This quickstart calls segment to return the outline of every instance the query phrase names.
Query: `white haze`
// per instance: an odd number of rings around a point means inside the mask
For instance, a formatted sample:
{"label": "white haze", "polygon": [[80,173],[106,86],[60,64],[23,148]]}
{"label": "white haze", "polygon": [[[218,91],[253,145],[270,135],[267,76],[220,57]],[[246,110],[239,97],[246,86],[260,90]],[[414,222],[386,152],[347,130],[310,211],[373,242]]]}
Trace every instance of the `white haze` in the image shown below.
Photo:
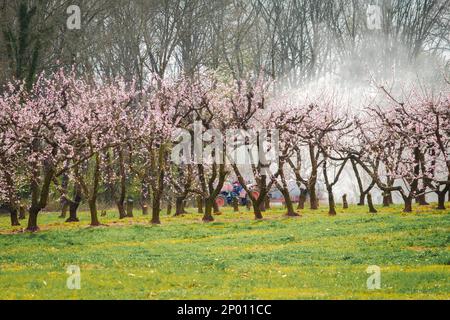
{"label": "white haze", "polygon": [[[372,41],[368,41],[365,47],[350,57],[333,72],[309,82],[299,88],[290,88],[286,85],[281,85],[292,99],[314,99],[324,94],[334,94],[336,100],[340,102],[339,107],[341,111],[356,115],[360,114],[367,105],[375,103],[380,104],[386,100],[386,95],[380,91],[380,86],[384,87],[395,97],[400,101],[406,98],[411,88],[419,89],[424,94],[435,94],[439,92],[448,92],[449,86],[445,81],[449,74],[449,56],[437,57],[424,52],[414,59],[409,58],[409,51],[405,48],[398,44],[394,45],[383,40],[384,37],[373,36]],[[356,203],[360,200],[358,187],[351,164],[348,163],[334,189],[334,196],[339,203],[343,195],[347,194],[350,203]],[[322,204],[326,199],[323,183],[323,177],[320,173],[317,187]],[[371,191],[374,202],[378,204],[382,203],[382,192],[376,187]],[[361,178],[365,188],[370,184],[371,180],[367,173],[359,167]],[[298,195],[298,189],[290,171],[290,187],[293,196]],[[308,155],[305,149],[304,156],[304,176],[309,177]],[[393,192],[394,202],[401,203],[402,199],[398,194]],[[427,196],[427,201],[438,201],[433,193]],[[333,171],[331,170],[331,177],[333,177]]]}

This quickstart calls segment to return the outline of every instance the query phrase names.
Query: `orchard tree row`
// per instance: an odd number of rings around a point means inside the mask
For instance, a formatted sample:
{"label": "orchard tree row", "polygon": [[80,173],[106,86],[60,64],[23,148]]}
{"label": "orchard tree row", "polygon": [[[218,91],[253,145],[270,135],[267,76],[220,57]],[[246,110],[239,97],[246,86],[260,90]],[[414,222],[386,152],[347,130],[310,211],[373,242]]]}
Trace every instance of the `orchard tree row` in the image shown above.
{"label": "orchard tree row", "polygon": [[[100,188],[105,188],[115,202],[121,219],[128,217],[125,204],[132,180],[140,186],[141,202],[144,214],[151,210],[151,223],[159,225],[162,202],[166,196],[176,199],[176,215],[184,213],[185,199],[196,198],[203,209],[203,222],[214,221],[215,201],[228,178],[238,180],[247,193],[256,219],[262,219],[270,190],[275,186],[283,194],[288,216],[297,216],[288,185],[292,180],[309,192],[311,209],[318,209],[317,182],[320,177],[324,180],[328,197],[329,215],[336,215],[334,189],[341,178],[345,167],[352,167],[360,193],[360,204],[368,200],[372,210],[371,191],[376,187],[383,191],[385,205],[392,204],[392,193],[398,193],[403,199],[405,212],[411,212],[413,200],[425,203],[425,194],[434,193],[438,198],[438,209],[445,209],[446,196],[450,189],[450,96],[448,90],[431,93],[420,86],[411,86],[401,98],[385,87],[377,86],[377,94],[365,98],[358,109],[334,90],[295,92],[279,92],[274,90],[275,85],[260,78],[237,81],[226,81],[213,74],[204,74],[196,78],[162,79],[155,74],[144,88],[138,89],[135,83],[118,79],[101,81],[76,75],[74,70],[68,72],[61,70],[48,75],[42,73],[31,87],[20,81],[8,83],[0,97],[0,200],[10,211],[12,225],[19,225],[19,212],[25,208],[28,213],[28,231],[38,231],[38,214],[47,207],[52,188],[60,193],[61,205],[70,208],[69,222],[77,221],[77,209],[82,201],[89,205],[91,226],[100,226],[98,198]],[[279,138],[276,148],[276,161],[268,163],[262,159],[245,167],[226,160],[228,145],[219,140],[214,141],[215,145],[222,143],[224,152],[211,151],[211,157],[220,160],[210,162],[172,161],[173,151],[180,142],[177,133],[181,129],[190,133],[194,142],[198,133],[194,127],[200,123],[202,136],[212,129],[226,136],[227,130],[276,130]],[[258,197],[250,191],[248,179],[258,187]],[[301,197],[299,207],[303,207],[305,199]],[[204,150],[209,143],[202,141]],[[363,174],[371,179],[362,179]]]}

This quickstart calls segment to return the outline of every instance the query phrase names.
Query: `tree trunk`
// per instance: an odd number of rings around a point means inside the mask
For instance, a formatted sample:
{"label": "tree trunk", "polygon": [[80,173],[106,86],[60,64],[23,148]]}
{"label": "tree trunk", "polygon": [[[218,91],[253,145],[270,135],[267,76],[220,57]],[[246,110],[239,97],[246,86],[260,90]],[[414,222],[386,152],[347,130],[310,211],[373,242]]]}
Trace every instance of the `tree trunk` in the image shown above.
{"label": "tree trunk", "polygon": [[149,190],[148,185],[144,180],[141,184],[141,192],[140,203],[142,211],[142,215],[145,216],[149,215],[148,214],[148,210],[149,194]]}
{"label": "tree trunk", "polygon": [[387,194],[383,194],[383,207],[389,207],[390,205],[390,199],[388,195]]}
{"label": "tree trunk", "polygon": [[67,212],[68,209],[70,205],[69,201],[65,200],[63,201],[62,202],[61,215],[58,217],[63,219],[66,218]]}
{"label": "tree trunk", "polygon": [[283,193],[286,207],[287,211],[287,214],[285,214],[289,217],[299,217],[300,215],[294,211],[293,201],[291,200],[289,192],[286,189]]}
{"label": "tree trunk", "polygon": [[303,210],[305,206],[306,198],[306,193],[305,195],[302,191],[299,197],[298,208],[298,210]]}
{"label": "tree trunk", "polygon": [[331,216],[335,216],[337,215],[335,207],[335,203],[334,196],[332,190],[328,190],[329,208],[329,215]]}
{"label": "tree trunk", "polygon": [[260,203],[259,208],[261,212],[265,212],[266,210],[265,201],[260,201]]}
{"label": "tree trunk", "polygon": [[100,223],[98,218],[98,214],[96,202],[96,199],[91,199],[88,201],[90,210],[91,221],[90,225],[94,227],[100,226]]}
{"label": "tree trunk", "polygon": [[200,214],[203,214],[204,212],[203,207],[204,201],[202,196],[197,196],[197,207],[198,211],[196,211]]}
{"label": "tree trunk", "polygon": [[318,165],[317,161],[318,157],[318,153],[316,152],[315,147],[314,145],[310,143],[309,146],[309,155],[311,163],[311,174],[309,179],[307,188],[310,194],[310,209],[313,210],[317,210],[319,207],[319,202],[317,197],[316,186],[318,174]]}
{"label": "tree trunk", "polygon": [[214,208],[215,199],[208,198],[206,199],[205,200],[205,210],[203,218],[203,222],[210,222],[214,221],[212,214],[213,206]]}
{"label": "tree trunk", "polygon": [[389,192],[388,197],[389,205],[393,205],[394,203],[393,199],[392,192]]}
{"label": "tree trunk", "polygon": [[407,213],[412,212],[412,198],[410,197],[404,197],[404,208],[403,212]]}
{"label": "tree trunk", "polygon": [[351,164],[356,178],[360,194],[360,196],[359,203],[356,205],[360,206],[364,206],[365,202],[365,198],[366,194],[365,195],[364,190],[361,178],[356,161],[353,159],[351,159]]}
{"label": "tree trunk", "polygon": [[77,217],[77,210],[79,206],[79,203],[73,202],[69,207],[69,217],[66,221],[67,223],[74,222],[79,222],[79,220]]}
{"label": "tree trunk", "polygon": [[79,220],[77,217],[77,211],[81,201],[81,194],[79,191],[81,190],[77,190],[73,201],[70,201],[69,210],[69,218],[65,221],[68,222],[79,222]]}
{"label": "tree trunk", "polygon": [[65,221],[66,223],[75,222],[79,222],[79,220],[77,217],[77,211],[81,202],[82,198],[82,189],[80,185],[79,184],[75,184],[74,194],[73,199],[73,201],[69,199],[66,199],[69,204],[69,218]]}
{"label": "tree trunk", "polygon": [[126,218],[127,216],[125,209],[124,202],[123,202],[119,200],[119,201],[116,202],[116,203],[118,210],[119,214],[119,218],[122,219]]}
{"label": "tree trunk", "polygon": [[255,214],[255,220],[262,220],[264,218],[262,214],[262,212],[259,205],[253,205],[253,209]]}
{"label": "tree trunk", "polygon": [[167,203],[166,214],[168,216],[170,216],[172,213],[172,202],[170,198]]}
{"label": "tree trunk", "polygon": [[445,205],[445,201],[446,193],[445,191],[443,192],[437,192],[438,198],[438,205],[437,209],[440,210],[444,210],[446,209]]}
{"label": "tree trunk", "polygon": [[343,207],[344,209],[348,209],[349,207],[347,199],[347,194],[344,194],[343,197]]}
{"label": "tree trunk", "polygon": [[358,206],[364,206],[365,204],[365,198],[366,196],[363,192],[361,195],[360,193],[360,197],[359,201]]}
{"label": "tree trunk", "polygon": [[[69,178],[68,171],[66,171],[62,176],[62,180],[61,184],[62,192],[60,200],[61,208],[61,214],[59,218],[65,219],[67,214],[67,210],[68,210],[70,204],[66,196],[68,190]],[[66,161],[65,168],[67,170],[69,165],[69,161]]]}
{"label": "tree trunk", "polygon": [[151,224],[153,224],[157,225],[161,224],[160,219],[160,194],[158,193],[154,195],[152,203],[152,215]]}
{"label": "tree trunk", "polygon": [[152,218],[151,223],[155,225],[161,224],[160,218],[161,206],[161,201],[163,194],[165,173],[165,169],[164,165],[165,161],[165,149],[163,146],[159,146],[158,155],[152,156],[152,162],[157,161],[157,163],[154,163],[155,168],[152,170],[157,178],[156,182],[152,187],[153,198],[152,209]]}
{"label": "tree trunk", "polygon": [[26,219],[26,210],[24,206],[22,205],[20,205],[19,208],[19,220],[23,220]]}
{"label": "tree trunk", "polygon": [[253,202],[254,216],[255,214],[255,220],[261,220],[263,219],[262,212],[260,208],[261,208],[261,204],[256,202],[258,202],[257,200],[254,204]]}
{"label": "tree trunk", "polygon": [[367,194],[367,198],[369,209],[369,213],[375,213],[373,214],[377,213],[377,211],[373,204],[372,197],[371,193]]}
{"label": "tree trunk", "polygon": [[[87,196],[88,198],[88,203],[90,210],[91,219],[91,223],[90,225],[94,227],[99,226],[100,226],[100,223],[98,219],[97,204],[98,189],[100,181],[100,157],[99,153],[95,153],[95,166],[93,180],[91,195],[92,196]],[[88,194],[87,190],[86,192],[86,196]]]}
{"label": "tree trunk", "polygon": [[214,199],[213,204],[213,208],[214,214],[219,215],[221,215],[221,212],[219,207],[216,201]]}
{"label": "tree trunk", "polygon": [[118,160],[120,176],[120,192],[119,197],[116,202],[117,204],[120,219],[123,219],[127,217],[127,214],[125,210],[126,185],[126,172],[125,168],[123,151],[119,148],[117,152],[118,156]]}
{"label": "tree trunk", "polygon": [[309,189],[310,193],[310,209],[312,210],[316,210],[320,207],[319,206],[317,195],[315,188],[315,183],[313,187]]}
{"label": "tree trunk", "polygon": [[179,197],[177,197],[175,202],[176,208],[175,216],[179,216],[185,214],[186,214],[186,212],[184,208],[184,201],[185,197],[183,196]]}
{"label": "tree trunk", "polygon": [[16,207],[11,207],[9,208],[11,221],[11,226],[20,226],[20,223],[18,217],[18,211]]}
{"label": "tree trunk", "polygon": [[419,191],[422,193],[416,197],[416,203],[420,205],[420,206],[424,206],[429,205],[429,202],[428,204],[426,200],[426,196],[423,192],[425,191]]}
{"label": "tree trunk", "polygon": [[39,231],[39,228],[37,224],[37,218],[40,211],[40,209],[38,208],[31,207],[29,211],[28,225],[26,231],[31,232],[35,232]]}
{"label": "tree trunk", "polygon": [[134,203],[133,199],[129,198],[127,201],[127,209],[126,207],[127,213],[127,217],[129,218],[133,218],[133,215]]}
{"label": "tree trunk", "polygon": [[268,195],[265,199],[265,208],[266,210],[270,210],[271,208],[270,202],[270,198]]}

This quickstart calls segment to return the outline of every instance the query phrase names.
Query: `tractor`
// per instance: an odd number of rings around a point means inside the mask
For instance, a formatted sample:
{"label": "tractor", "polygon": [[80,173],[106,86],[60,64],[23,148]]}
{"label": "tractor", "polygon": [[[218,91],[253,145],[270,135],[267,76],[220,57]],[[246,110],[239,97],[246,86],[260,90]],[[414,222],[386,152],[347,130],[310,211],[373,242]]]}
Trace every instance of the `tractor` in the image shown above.
{"label": "tractor", "polygon": [[[231,183],[229,182],[224,184],[224,186],[221,191],[219,195],[216,199],[216,203],[219,207],[230,206],[233,204],[233,199],[237,199],[239,205],[246,206],[250,200],[244,188],[240,183],[236,181],[237,182]],[[254,197],[257,198],[259,197],[259,193],[256,186],[257,185],[249,184],[248,187],[251,191]]]}

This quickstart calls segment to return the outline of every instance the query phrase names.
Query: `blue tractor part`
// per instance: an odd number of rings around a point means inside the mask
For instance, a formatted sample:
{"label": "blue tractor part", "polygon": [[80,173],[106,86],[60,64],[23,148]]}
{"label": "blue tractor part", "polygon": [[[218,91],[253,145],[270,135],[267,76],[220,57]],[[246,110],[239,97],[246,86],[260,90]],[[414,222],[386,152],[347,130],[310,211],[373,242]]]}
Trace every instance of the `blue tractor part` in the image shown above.
{"label": "blue tractor part", "polygon": [[241,184],[234,182],[231,191],[223,190],[218,197],[217,202],[220,206],[220,204],[231,206],[233,202],[233,199],[238,199],[238,201],[239,205],[246,206],[249,200],[247,195],[246,194],[245,197],[240,196],[243,192],[244,189]]}

